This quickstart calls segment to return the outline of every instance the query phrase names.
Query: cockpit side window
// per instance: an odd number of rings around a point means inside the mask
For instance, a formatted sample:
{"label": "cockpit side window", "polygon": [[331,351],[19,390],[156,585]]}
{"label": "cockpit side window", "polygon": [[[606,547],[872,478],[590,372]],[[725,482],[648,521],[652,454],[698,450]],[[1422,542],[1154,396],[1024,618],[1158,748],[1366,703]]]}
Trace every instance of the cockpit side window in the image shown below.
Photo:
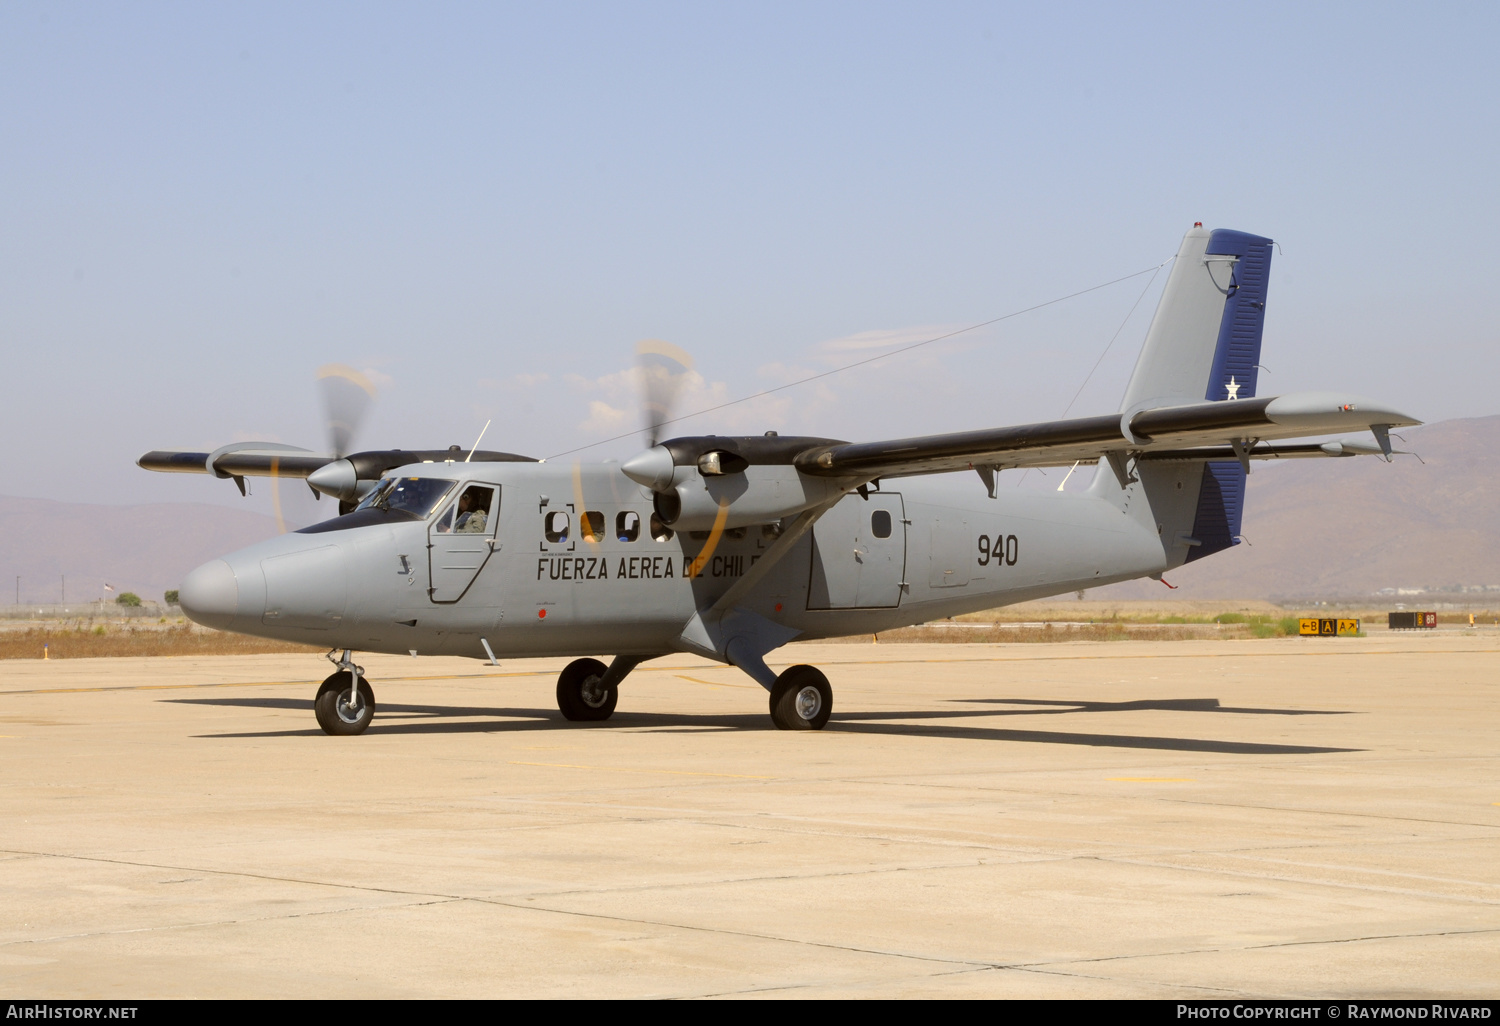
{"label": "cockpit side window", "polygon": [[358,509],[372,508],[404,511],[422,519],[427,518],[453,487],[453,482],[441,479],[410,477],[390,477],[382,480],[360,504]]}
{"label": "cockpit side window", "polygon": [[494,487],[481,485],[468,485],[461,493],[455,503],[445,511],[434,526],[435,533],[487,534],[491,525],[494,502]]}
{"label": "cockpit side window", "polygon": [[470,485],[462,493],[455,507],[456,517],[453,530],[457,533],[480,534],[487,533],[493,515],[494,495],[494,488],[478,485]]}

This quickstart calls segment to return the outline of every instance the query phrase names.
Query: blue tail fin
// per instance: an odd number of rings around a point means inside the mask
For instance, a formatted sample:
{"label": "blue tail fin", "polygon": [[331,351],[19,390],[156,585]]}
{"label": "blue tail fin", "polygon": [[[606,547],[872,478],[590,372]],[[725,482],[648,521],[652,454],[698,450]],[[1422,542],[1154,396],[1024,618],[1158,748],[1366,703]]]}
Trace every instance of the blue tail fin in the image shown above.
{"label": "blue tail fin", "polygon": [[1238,257],[1237,261],[1229,267],[1225,301],[1204,396],[1207,401],[1255,397],[1264,322],[1272,240],[1231,230],[1215,230],[1210,236],[1204,258],[1208,262],[1213,256]]}
{"label": "blue tail fin", "polygon": [[[1272,244],[1271,239],[1232,230],[1209,230],[1196,226],[1185,234],[1121,405],[1122,414],[1154,406],[1248,399],[1256,395]],[[1144,475],[1143,487],[1159,515],[1154,518],[1168,548],[1168,565],[1195,560],[1238,543],[1244,508],[1246,474],[1238,460],[1202,462],[1195,504],[1190,479],[1172,478],[1170,496],[1151,492],[1168,487],[1162,474]],[[1116,490],[1114,476],[1095,477],[1103,493]]]}
{"label": "blue tail fin", "polygon": [[[1230,230],[1216,230],[1210,236],[1205,256],[1238,256],[1231,268],[1223,312],[1204,399],[1227,401],[1254,397],[1256,393],[1272,243],[1269,239]],[[1239,543],[1245,499],[1246,471],[1238,461],[1217,461],[1204,463],[1193,536],[1202,543],[1189,551],[1185,560],[1190,562]]]}

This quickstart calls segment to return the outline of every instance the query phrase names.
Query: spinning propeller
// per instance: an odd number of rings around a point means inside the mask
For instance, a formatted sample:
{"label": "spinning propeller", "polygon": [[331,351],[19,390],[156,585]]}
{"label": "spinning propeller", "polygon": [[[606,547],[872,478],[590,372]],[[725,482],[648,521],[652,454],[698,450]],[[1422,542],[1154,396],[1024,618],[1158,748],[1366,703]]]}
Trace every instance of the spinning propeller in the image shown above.
{"label": "spinning propeller", "polygon": [[692,359],[685,351],[665,341],[650,339],[637,343],[637,365],[640,371],[643,391],[643,409],[649,447],[655,447],[661,439],[662,428],[671,421],[672,407],[692,366]]}
{"label": "spinning propeller", "polygon": [[328,364],[317,369],[317,377],[322,395],[329,448],[336,458],[342,458],[350,452],[352,440],[369,409],[375,395],[375,388],[366,376],[343,364]]}
{"label": "spinning propeller", "polygon": [[[322,398],[326,432],[330,451],[335,461],[341,461],[351,448],[353,439],[375,396],[375,387],[366,376],[344,364],[328,364],[318,368],[316,374]],[[322,492],[341,498],[340,513],[347,512],[346,506],[357,498],[344,499],[343,475],[329,475],[340,477],[338,492],[322,488],[312,479],[336,466],[337,462],[326,464],[306,476],[316,499]],[[285,533],[286,527],[280,501],[279,482],[282,475],[278,460],[273,460],[270,471],[273,508],[280,532]]]}
{"label": "spinning propeller", "polygon": [[280,507],[279,484],[281,478],[302,478],[314,492],[338,498],[340,514],[349,513],[387,471],[405,465],[426,462],[459,461],[488,462],[533,462],[533,458],[510,453],[476,449],[468,454],[457,444],[441,450],[410,450],[396,449],[350,452],[354,439],[372,404],[376,389],[366,376],[345,365],[331,364],[318,368],[317,375],[322,401],[329,451],[321,453],[295,446],[268,442],[244,442],[224,446],[209,453],[156,450],[145,454],[136,462],[144,469],[163,472],[204,473],[234,481],[243,495],[247,493],[245,477],[270,477],[272,482],[272,497],[278,521],[285,528]]}

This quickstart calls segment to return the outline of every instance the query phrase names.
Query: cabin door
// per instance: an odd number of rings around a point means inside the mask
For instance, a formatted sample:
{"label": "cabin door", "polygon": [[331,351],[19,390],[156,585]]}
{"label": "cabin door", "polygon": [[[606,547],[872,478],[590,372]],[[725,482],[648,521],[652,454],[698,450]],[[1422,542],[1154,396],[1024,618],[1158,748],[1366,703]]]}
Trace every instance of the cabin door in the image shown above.
{"label": "cabin door", "polygon": [[480,483],[468,483],[459,488],[457,495],[429,527],[430,600],[435,603],[453,603],[462,598],[496,547],[496,531],[500,501],[499,486]]}
{"label": "cabin door", "polygon": [[811,578],[808,605],[809,609],[886,608],[899,606],[904,577],[906,553],[906,527],[902,498],[899,493],[871,492],[868,500],[850,494],[814,524]]}

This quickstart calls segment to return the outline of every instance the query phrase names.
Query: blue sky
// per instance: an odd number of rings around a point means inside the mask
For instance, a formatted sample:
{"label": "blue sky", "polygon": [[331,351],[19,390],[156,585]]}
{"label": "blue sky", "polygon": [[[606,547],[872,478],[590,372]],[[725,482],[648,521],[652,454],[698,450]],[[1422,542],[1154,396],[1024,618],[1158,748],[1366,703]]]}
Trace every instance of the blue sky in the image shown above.
{"label": "blue sky", "polygon": [[[315,367],[338,360],[372,372],[382,394],[358,441],[368,447],[467,445],[491,417],[486,446],[547,456],[637,425],[628,367],[638,338],[664,338],[694,353],[699,373],[685,409],[747,394],[916,338],[991,318],[1162,263],[1194,220],[1276,237],[1261,393],[1337,385],[1386,399],[1427,420],[1496,413],[1500,355],[1492,299],[1500,7],[1376,5],[604,4],[6,4],[0,12],[0,336],[10,388],[0,416],[10,455],[5,492],[81,501],[242,501],[224,482],[146,474],[132,464],[143,450],[262,438],[320,447]],[[1114,410],[1160,286],[1147,275],[1026,317],[682,425],[683,432],[782,430],[864,439],[1058,417],[1111,337],[1120,334],[1073,413]],[[590,450],[601,457],[629,455],[632,441]]]}

